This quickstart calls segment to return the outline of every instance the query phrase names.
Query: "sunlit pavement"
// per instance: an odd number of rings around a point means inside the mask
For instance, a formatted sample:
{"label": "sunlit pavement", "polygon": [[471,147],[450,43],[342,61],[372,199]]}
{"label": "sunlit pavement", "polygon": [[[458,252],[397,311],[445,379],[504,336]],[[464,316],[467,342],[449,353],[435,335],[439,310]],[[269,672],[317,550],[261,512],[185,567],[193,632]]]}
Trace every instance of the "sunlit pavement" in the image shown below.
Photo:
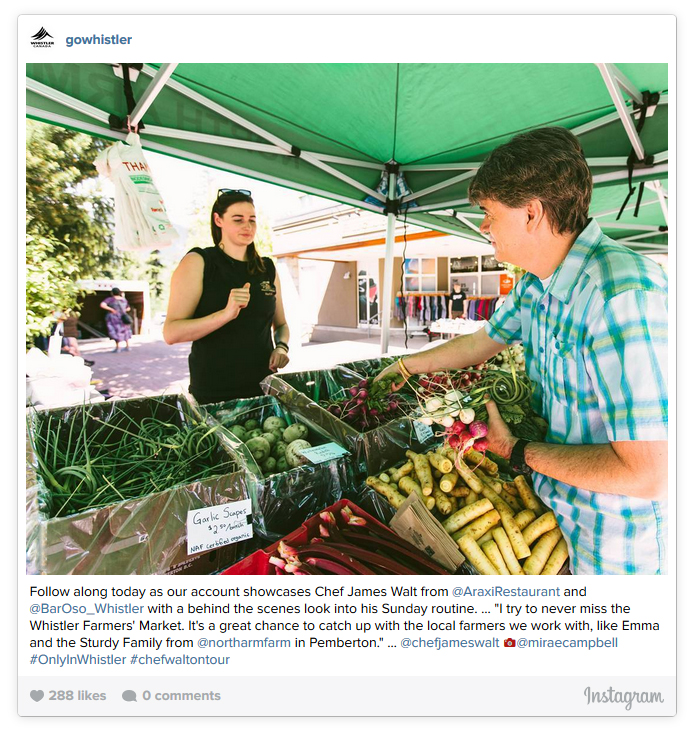
{"label": "sunlit pavement", "polygon": [[[92,367],[94,379],[101,382],[95,385],[100,390],[108,390],[111,396],[123,398],[187,391],[189,381],[188,362],[190,343],[167,345],[158,334],[150,337],[138,335],[131,340],[130,350],[113,353],[113,341],[104,339],[79,342],[82,356],[95,362]],[[354,360],[378,357],[381,352],[379,338],[372,330],[371,338],[343,331],[322,331],[314,334],[316,342],[299,347],[292,346],[291,360],[283,372],[330,368],[336,364]],[[397,332],[392,335],[389,355],[397,355],[408,352],[404,349],[404,336]],[[417,336],[409,340],[407,351],[415,351],[427,344],[427,337]]]}

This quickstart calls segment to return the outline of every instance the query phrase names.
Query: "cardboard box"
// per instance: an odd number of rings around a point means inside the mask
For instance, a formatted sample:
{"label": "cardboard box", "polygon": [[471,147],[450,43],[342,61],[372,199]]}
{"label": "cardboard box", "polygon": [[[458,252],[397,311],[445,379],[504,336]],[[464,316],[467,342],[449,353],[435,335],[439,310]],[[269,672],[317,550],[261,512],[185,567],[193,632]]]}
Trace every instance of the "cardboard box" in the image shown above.
{"label": "cardboard box", "polygon": [[[278,540],[325,506],[339,500],[345,491],[353,489],[354,481],[351,457],[349,453],[317,464],[307,463],[291,469],[265,476],[245,445],[241,444],[238,449],[249,475],[249,486],[253,507],[253,524],[256,535],[265,540],[265,544]],[[242,423],[252,419],[262,423],[270,416],[281,417],[290,425],[298,421],[304,423],[308,430],[308,440],[313,447],[335,441],[321,429],[294,416],[289,409],[274,397],[266,395],[200,407],[211,419],[228,426]],[[338,442],[339,447],[346,448]]]}
{"label": "cardboard box", "polygon": [[[419,452],[425,449],[435,441],[432,430],[414,422],[409,416],[402,415],[374,429],[362,433],[325,409],[320,402],[344,393],[346,389],[356,385],[363,377],[342,367],[327,370],[291,373],[280,376],[270,375],[260,383],[264,391],[276,397],[294,414],[307,424],[312,424],[351,452],[356,476],[364,479],[368,475],[376,475],[385,467],[397,461],[406,449],[413,449]],[[412,407],[413,411],[418,407],[414,401]]]}
{"label": "cardboard box", "polygon": [[[195,407],[182,396],[175,395],[152,399],[138,399],[113,401],[87,406],[28,413],[27,443],[27,572],[46,574],[210,574],[233,562],[237,555],[237,545],[231,545],[189,556],[187,544],[187,515],[190,510],[248,499],[247,473],[239,470],[200,481],[175,486],[162,491],[67,516],[49,518],[46,502],[52,499],[51,492],[37,472],[37,459],[32,446],[32,431],[40,430],[47,419],[67,430],[72,419],[81,419],[82,410],[105,421],[117,419],[118,409],[124,408],[128,416],[137,422],[150,415],[155,402],[158,418],[181,426],[200,416]],[[220,451],[213,457],[221,464],[230,459],[239,464],[232,442],[217,437]]]}

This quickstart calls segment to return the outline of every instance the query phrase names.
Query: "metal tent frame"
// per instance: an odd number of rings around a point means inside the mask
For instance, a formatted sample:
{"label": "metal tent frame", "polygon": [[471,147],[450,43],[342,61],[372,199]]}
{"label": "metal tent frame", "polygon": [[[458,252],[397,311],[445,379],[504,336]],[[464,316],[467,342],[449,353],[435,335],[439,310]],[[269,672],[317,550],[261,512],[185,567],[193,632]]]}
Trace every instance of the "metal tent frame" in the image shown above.
{"label": "metal tent frame", "polygon": [[[390,305],[393,289],[393,270],[396,221],[407,218],[418,225],[478,242],[487,241],[471,218],[483,216],[476,211],[458,210],[470,204],[468,197],[454,197],[447,201],[407,205],[472,178],[481,165],[481,161],[433,164],[397,164],[332,155],[302,149],[172,78],[177,63],[168,63],[157,68],[144,63],[141,72],[152,78],[128,119],[129,125],[137,126],[164,88],[172,90],[217,115],[232,122],[265,141],[258,142],[147,124],[141,134],[146,148],[285,187],[328,198],[353,206],[386,215],[385,271],[382,298],[381,351],[388,353],[390,329]],[[154,138],[177,139],[297,158],[348,185],[351,189],[383,204],[379,205],[190,152],[183,154],[180,149],[158,142]],[[597,66],[617,111],[570,129],[578,137],[620,119],[637,159],[643,162],[647,156],[632,116],[642,111],[643,95],[624,73],[613,64],[598,62]],[[109,127],[109,113],[27,77],[27,89],[91,119],[93,123],[80,122],[79,128],[97,136],[119,140],[125,139],[126,132]],[[611,168],[608,172],[594,174],[594,184],[601,184],[668,173],[668,152],[664,151],[655,156],[649,166],[630,171],[627,157],[588,158],[591,168]],[[410,172],[450,173],[445,179],[396,199],[397,174]],[[337,165],[343,168],[364,168],[380,172],[387,182],[387,195],[339,169]],[[663,231],[657,226],[605,222],[604,227],[639,232],[622,240],[635,243]],[[63,126],[73,126],[70,117],[27,106],[27,114]],[[668,218],[666,195],[659,179],[648,183],[656,194],[666,222]],[[423,222],[417,215],[443,212],[447,214]],[[667,245],[644,243],[650,250],[659,251]],[[596,213],[597,218],[611,216],[615,210]],[[663,94],[657,104],[668,104],[668,97]],[[646,114],[654,114],[655,104]],[[625,92],[631,101],[624,99]]]}

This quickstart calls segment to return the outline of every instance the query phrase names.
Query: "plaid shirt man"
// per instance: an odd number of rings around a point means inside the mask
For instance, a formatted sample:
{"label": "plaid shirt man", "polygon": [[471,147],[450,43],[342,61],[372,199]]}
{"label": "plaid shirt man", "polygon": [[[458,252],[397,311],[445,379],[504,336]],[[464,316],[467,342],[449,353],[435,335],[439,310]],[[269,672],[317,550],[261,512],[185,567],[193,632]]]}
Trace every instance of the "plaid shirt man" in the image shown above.
{"label": "plaid shirt man", "polygon": [[[546,442],[561,444],[602,444],[619,441],[667,441],[668,409],[667,380],[667,277],[657,264],[606,237],[592,219],[550,279],[544,283],[531,273],[526,274],[485,326],[488,335],[499,343],[524,343],[528,376],[535,382],[534,409],[549,422]],[[554,511],[569,547],[573,574],[658,574],[666,572],[666,503],[619,495],[596,493],[535,473],[534,489]]]}

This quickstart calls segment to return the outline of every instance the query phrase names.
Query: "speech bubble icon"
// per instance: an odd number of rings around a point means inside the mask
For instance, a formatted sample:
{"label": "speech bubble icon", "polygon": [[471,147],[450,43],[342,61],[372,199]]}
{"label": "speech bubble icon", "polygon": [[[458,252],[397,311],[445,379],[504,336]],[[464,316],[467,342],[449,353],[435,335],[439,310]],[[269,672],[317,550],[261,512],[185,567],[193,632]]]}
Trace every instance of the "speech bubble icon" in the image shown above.
{"label": "speech bubble icon", "polygon": [[126,690],[122,692],[122,697],[126,702],[137,701],[137,699],[135,691],[131,690]]}

